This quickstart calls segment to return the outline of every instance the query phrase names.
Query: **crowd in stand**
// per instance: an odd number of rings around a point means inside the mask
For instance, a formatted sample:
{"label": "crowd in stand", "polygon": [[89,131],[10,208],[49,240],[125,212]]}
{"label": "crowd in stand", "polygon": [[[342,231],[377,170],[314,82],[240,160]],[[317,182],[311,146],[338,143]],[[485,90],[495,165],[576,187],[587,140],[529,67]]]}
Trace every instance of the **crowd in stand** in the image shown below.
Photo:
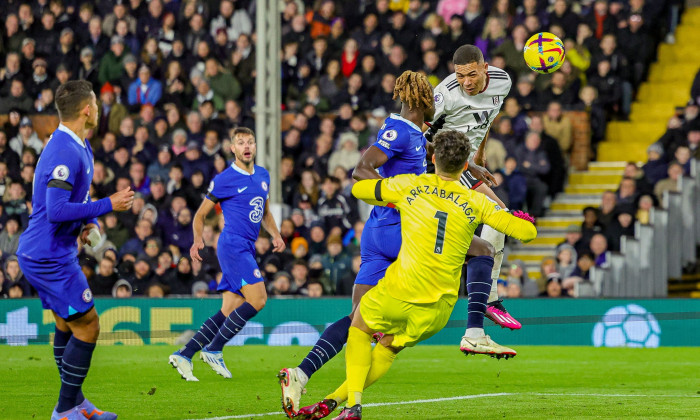
{"label": "crowd in stand", "polygon": [[[374,140],[381,119],[400,109],[392,94],[396,77],[408,68],[424,72],[434,86],[452,71],[451,54],[459,46],[471,42],[481,47],[490,65],[506,69],[514,84],[488,141],[487,162],[500,184],[495,191],[511,209],[524,209],[540,217],[552,197],[563,190],[572,146],[572,124],[565,111],[584,111],[590,118],[593,148],[603,138],[607,120],[626,118],[636,87],[644,78],[666,23],[666,9],[677,1],[533,0],[378,0],[374,1],[282,0],[281,5],[283,110],[294,116],[291,125],[282,135],[281,185],[283,202],[291,210],[280,226],[288,251],[272,255],[269,239],[262,236],[256,243],[258,262],[272,295],[349,295],[360,263],[359,244],[363,225],[360,206],[350,194],[352,169]],[[100,121],[90,138],[96,156],[91,198],[98,199],[130,185],[137,193],[132,211],[99,218],[103,241],[81,250],[79,260],[95,294],[116,296],[186,294],[205,295],[214,291],[220,274],[216,256],[216,241],[224,219],[217,213],[206,219],[204,262],[190,261],[191,220],[212,178],[232,162],[228,130],[238,126],[254,128],[255,2],[251,0],[6,0],[0,12],[4,26],[0,35],[0,113],[8,116],[0,132],[0,250],[3,263],[1,295],[15,297],[33,294],[12,256],[30,214],[34,167],[48,138],[39,138],[28,115],[57,113],[52,98],[57,87],[71,79],[91,80],[100,104]],[[525,65],[521,52],[528,36],[545,29],[565,41],[568,60],[556,74],[536,77]],[[559,271],[566,289],[566,270],[584,270],[586,255],[595,261],[599,258],[592,241],[570,248],[568,264],[562,257],[542,269]],[[529,284],[523,267],[512,266],[506,288],[535,294],[546,287]],[[678,143],[674,133],[660,143],[664,149]],[[677,146],[664,152],[664,157],[684,152]],[[615,197],[634,206],[637,200]],[[656,166],[654,176],[666,174]]]}

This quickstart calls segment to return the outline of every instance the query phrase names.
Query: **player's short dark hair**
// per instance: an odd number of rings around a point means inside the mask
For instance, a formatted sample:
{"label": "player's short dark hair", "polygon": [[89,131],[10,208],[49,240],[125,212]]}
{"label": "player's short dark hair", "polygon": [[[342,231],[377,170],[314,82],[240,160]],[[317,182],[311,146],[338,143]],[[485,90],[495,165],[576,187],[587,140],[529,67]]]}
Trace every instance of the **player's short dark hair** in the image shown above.
{"label": "player's short dark hair", "polygon": [[462,65],[469,64],[473,62],[480,63],[484,63],[484,57],[482,51],[474,45],[468,44],[459,47],[455,52],[453,56],[453,61],[454,65]]}
{"label": "player's short dark hair", "polygon": [[254,131],[249,128],[245,127],[235,127],[231,132],[231,139],[232,141],[235,137],[235,136],[240,134],[249,135],[255,138],[255,136]]}
{"label": "player's short dark hair", "polygon": [[69,81],[58,87],[55,96],[55,102],[58,112],[60,120],[65,121],[70,121],[76,119],[81,109],[85,106],[85,102],[90,99],[92,95],[94,95],[92,83],[84,80]]}
{"label": "player's short dark hair", "polygon": [[434,138],[434,150],[436,165],[440,170],[452,174],[462,170],[471,153],[471,146],[467,137],[464,133],[459,132],[455,130],[442,130]]}

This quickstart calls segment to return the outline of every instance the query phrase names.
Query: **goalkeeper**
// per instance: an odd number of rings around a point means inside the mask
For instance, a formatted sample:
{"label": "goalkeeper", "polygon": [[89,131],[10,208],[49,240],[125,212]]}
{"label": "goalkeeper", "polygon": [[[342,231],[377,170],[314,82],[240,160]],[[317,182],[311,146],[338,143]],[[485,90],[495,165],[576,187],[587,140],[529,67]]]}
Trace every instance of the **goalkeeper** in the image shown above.
{"label": "goalkeeper", "polygon": [[[347,406],[336,419],[361,419],[362,390],[387,373],[398,352],[430,337],[438,332],[446,325],[458,296],[461,269],[476,228],[481,223],[488,224],[498,231],[526,242],[535,238],[537,232],[528,215],[520,212],[512,215],[484,195],[476,192],[458,182],[467,165],[471,150],[467,136],[457,131],[441,131],[435,138],[433,160],[437,173],[419,175],[407,174],[381,180],[362,180],[353,187],[353,195],[371,204],[382,205],[392,203],[400,210],[401,222],[402,246],[396,261],[390,265],[383,280],[363,297],[350,327],[346,352],[346,380],[339,388],[316,405],[320,409],[302,413],[301,418],[321,418],[327,416],[339,404],[347,400]],[[470,319],[473,314],[483,328],[483,311],[477,311],[473,305],[486,305],[491,285],[484,283],[480,290],[477,283],[470,294]],[[375,331],[385,334],[373,351],[371,342]]]}

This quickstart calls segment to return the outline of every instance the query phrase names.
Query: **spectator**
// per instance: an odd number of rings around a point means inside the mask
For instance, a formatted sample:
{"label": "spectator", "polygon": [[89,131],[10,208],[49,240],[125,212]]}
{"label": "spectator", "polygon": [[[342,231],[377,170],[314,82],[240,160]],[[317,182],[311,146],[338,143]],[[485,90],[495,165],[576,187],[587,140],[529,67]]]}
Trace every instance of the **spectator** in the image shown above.
{"label": "spectator", "polygon": [[528,66],[522,58],[522,54],[528,37],[527,29],[523,25],[518,25],[513,28],[511,34],[512,38],[506,40],[498,47],[494,51],[495,54],[503,55],[508,68],[517,74],[527,73],[528,70],[530,70]]}
{"label": "spectator", "polygon": [[191,224],[192,220],[191,210],[184,206],[177,214],[176,225],[169,229],[165,230],[164,229],[165,243],[170,246],[171,252],[186,255],[188,252],[193,240],[193,236]]}
{"label": "spectator", "polygon": [[397,105],[398,101],[393,98],[394,93],[393,93],[396,77],[390,73],[385,73],[382,77],[380,87],[373,97],[370,105],[371,109],[380,109],[384,115],[393,112],[398,112],[399,106]]}
{"label": "spectator", "polygon": [[129,87],[128,92],[128,101],[129,105],[141,105],[143,104],[156,105],[162,96],[162,86],[161,82],[152,78],[150,67],[143,65],[139,68],[138,75],[138,80],[134,81]]}
{"label": "spectator", "polygon": [[533,115],[530,120],[530,130],[539,133],[541,140],[541,146],[546,154],[550,164],[550,170],[549,175],[546,179],[549,194],[552,198],[558,193],[563,191],[566,177],[567,177],[567,161],[564,157],[561,149],[556,139],[544,132],[544,125],[542,117],[538,115]]}
{"label": "spectator", "polygon": [[160,282],[167,287],[169,294],[175,294],[184,295],[189,294],[195,281],[195,278],[192,271],[192,262],[188,256],[181,257],[177,264],[176,269],[171,271],[167,275],[160,277]]}
{"label": "spectator", "polygon": [[566,38],[574,35],[573,31],[577,28],[579,22],[579,18],[569,7],[566,0],[555,0],[553,10],[549,13],[548,20],[550,25],[557,25],[565,29]]}
{"label": "spectator", "polygon": [[[634,236],[634,210],[632,205],[623,205],[618,207],[615,218],[607,228],[605,232],[607,239],[608,249],[611,251],[620,251],[621,236]],[[593,244],[591,244],[591,250],[597,255],[598,253],[593,248]]]}
{"label": "spectator", "polygon": [[327,251],[323,256],[322,260],[323,268],[330,283],[325,285],[325,289],[331,292],[336,290],[343,276],[351,266],[352,263],[350,259],[343,251],[342,239],[338,236],[330,236],[327,241]]}
{"label": "spectator", "polygon": [[[290,242],[290,249],[295,259],[307,259],[309,247],[308,242],[305,238],[301,237],[294,237]],[[296,234],[295,230],[293,234]]]}
{"label": "spectator", "polygon": [[515,157],[509,156],[505,161],[503,170],[501,172],[504,179],[504,184],[507,192],[508,204],[509,208],[515,210],[522,209],[527,197],[527,179],[523,173],[518,168],[518,163]]}
{"label": "spectator", "polygon": [[115,269],[116,262],[111,257],[107,256],[108,257],[102,257],[101,261],[99,262],[98,271],[92,278],[92,280],[89,284],[92,292],[95,296],[110,295],[114,286],[118,280],[118,275]]}
{"label": "spectator", "polygon": [[579,225],[573,224],[568,226],[565,232],[565,240],[557,246],[565,244],[572,246],[575,250],[578,255],[585,250],[585,245],[582,240],[581,226]]}
{"label": "spectator", "polygon": [[292,266],[291,273],[292,277],[292,281],[290,289],[290,294],[304,295],[304,296],[308,295],[308,291],[307,286],[309,269],[308,268],[308,264],[303,260],[295,260]]}
{"label": "spectator", "polygon": [[317,298],[322,297],[324,293],[323,288],[323,284],[316,280],[312,280],[314,281],[309,281],[307,285],[308,295],[309,298]]}
{"label": "spectator", "polygon": [[655,196],[648,194],[641,195],[636,206],[637,210],[634,218],[642,224],[648,225],[651,222],[650,217],[650,212],[652,208],[658,207],[658,201]]}
{"label": "spectator", "polygon": [[593,255],[594,261],[595,266],[604,268],[609,266],[610,262],[609,241],[603,233],[596,233],[591,239],[589,246],[590,251]]}
{"label": "spectator", "polygon": [[[16,256],[12,255],[5,259],[4,268],[4,280],[2,284],[2,290],[0,294],[1,295],[12,297],[28,297],[32,295],[32,288],[31,286],[24,276],[20,268]],[[11,289],[15,287],[19,287],[22,293],[18,296],[16,294],[20,291],[15,291],[11,294]]]}
{"label": "spectator", "polygon": [[352,295],[352,291],[354,286],[355,280],[359,271],[361,263],[361,256],[359,251],[357,251],[352,255],[351,266],[351,270],[347,272],[340,279],[335,286],[335,295],[342,296],[348,296]]}
{"label": "spectator", "polygon": [[112,296],[115,298],[128,298],[132,296],[133,289],[131,285],[127,280],[123,279],[119,279],[114,285],[112,289]]}
{"label": "spectator", "polygon": [[34,131],[32,121],[26,116],[22,118],[19,127],[19,132],[17,136],[10,140],[9,147],[16,152],[18,155],[22,153],[25,148],[33,148],[37,155],[40,154],[43,148],[43,142],[38,137],[37,133]]}
{"label": "spectator", "polygon": [[[137,236],[129,238],[120,249],[120,257],[128,253],[138,254],[143,249],[146,239],[152,235],[153,233],[151,222],[147,220],[140,220],[136,225],[135,232]],[[106,224],[109,228],[109,223]]]}
{"label": "spectator", "polygon": [[539,177],[546,176],[550,169],[550,163],[544,151],[540,148],[541,140],[539,134],[530,131],[525,138],[525,144],[516,148],[516,156],[519,156],[518,169],[525,175],[528,188],[528,195],[527,200],[528,208],[531,214],[536,217],[541,217],[544,213],[544,202],[547,192],[547,186]]}
{"label": "spectator", "polygon": [[556,251],[557,271],[560,275],[562,279],[570,277],[572,273],[576,267],[577,256],[578,254],[574,248],[574,247],[566,243],[558,246]]}
{"label": "spectator", "polygon": [[487,19],[483,31],[480,36],[476,38],[475,45],[480,48],[484,55],[484,60],[488,62],[491,56],[496,50],[506,39],[505,25],[501,19],[492,16]]}
{"label": "spectator", "polygon": [[578,102],[572,106],[572,110],[578,110],[585,111],[589,117],[591,128],[591,141],[594,147],[601,141],[602,141],[605,135],[606,123],[607,125],[605,112],[598,99],[598,90],[594,87],[589,85],[583,87],[579,94],[579,102]]}
{"label": "spectator", "polygon": [[146,295],[149,298],[162,298],[166,296],[167,294],[164,285],[161,284],[156,282],[157,283],[152,283],[148,285]]}
{"label": "spectator", "polygon": [[26,113],[32,110],[33,102],[32,98],[27,95],[24,88],[24,84],[20,78],[11,79],[11,82],[6,82],[9,86],[9,96],[3,97],[3,101],[0,104],[0,114],[8,114],[12,109],[16,109]]}
{"label": "spectator", "polygon": [[571,152],[572,142],[572,124],[570,119],[562,113],[562,105],[555,101],[553,101],[548,104],[546,114],[543,119],[545,130],[546,133],[556,139],[564,156],[567,160]]}
{"label": "spectator", "polygon": [[21,232],[21,219],[17,216],[10,216],[7,220],[0,234],[0,257],[16,254],[17,249]]}
{"label": "spectator", "polygon": [[113,85],[119,82],[124,70],[125,48],[124,39],[119,36],[112,36],[110,43],[110,51],[105,54],[100,61],[98,78],[100,85],[109,82],[113,84]]}
{"label": "spectator", "polygon": [[[655,184],[654,193],[659,201],[663,203],[663,194],[665,191],[674,192],[680,192],[680,182],[679,182],[683,175],[683,169],[682,165],[675,161],[668,166],[667,174],[669,176]],[[632,203],[635,201],[627,201]]]}
{"label": "spectator", "polygon": [[562,289],[561,282],[560,278],[548,278],[545,287],[545,292],[541,293],[540,296],[547,297],[555,298],[564,297],[568,296],[567,292]]}
{"label": "spectator", "polygon": [[608,114],[615,115],[620,109],[620,103],[622,96],[622,82],[620,78],[610,72],[611,66],[608,60],[603,59],[597,63],[597,71],[590,79],[589,84],[597,90],[600,103]]}
{"label": "spectator", "polygon": [[588,244],[593,236],[598,233],[603,232],[603,227],[598,221],[598,212],[596,208],[588,206],[583,209],[583,213],[584,221],[582,222],[581,229],[582,237],[581,239],[584,244]]}
{"label": "spectator", "polygon": [[611,191],[605,191],[602,196],[601,204],[598,210],[598,222],[604,230],[610,225],[615,216],[615,211],[617,203],[617,197],[615,193]]}
{"label": "spectator", "polygon": [[578,256],[577,265],[570,276],[562,281],[562,287],[568,295],[573,295],[573,291],[575,283],[587,282],[589,281],[590,269],[595,265],[594,260],[594,256],[590,251],[586,251]]}
{"label": "spectator", "polygon": [[617,200],[618,204],[633,204],[637,197],[636,182],[633,178],[629,177],[623,177],[620,184],[617,194]]}
{"label": "spectator", "polygon": [[290,294],[291,282],[291,275],[285,271],[280,271],[275,274],[273,280],[268,286],[268,293],[273,296],[281,296]]}

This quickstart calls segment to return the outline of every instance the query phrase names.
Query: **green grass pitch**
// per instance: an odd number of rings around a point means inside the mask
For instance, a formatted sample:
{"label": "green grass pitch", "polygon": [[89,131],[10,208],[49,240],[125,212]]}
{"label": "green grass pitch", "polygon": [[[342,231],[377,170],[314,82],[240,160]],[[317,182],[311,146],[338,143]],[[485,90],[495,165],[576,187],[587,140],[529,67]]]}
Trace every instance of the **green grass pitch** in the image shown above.
{"label": "green grass pitch", "polygon": [[[388,374],[364,393],[364,404],[380,404],[365,407],[364,416],[369,419],[461,419],[529,418],[533,419],[570,418],[700,418],[700,360],[698,348],[614,349],[583,347],[519,347],[516,359],[498,361],[485,356],[463,356],[456,346],[420,346],[402,352]],[[304,347],[270,347],[260,346],[226,347],[225,358],[234,378],[226,380],[215,374],[201,360],[195,362],[195,373],[201,382],[187,384],[167,363],[167,357],[176,348],[168,346],[146,346],[142,347],[106,346],[97,348],[84,392],[98,407],[117,412],[121,419],[285,418],[280,408],[280,394],[275,375],[280,368],[295,365],[309,350]],[[59,382],[50,346],[12,347],[0,346],[0,419],[48,419],[56,400]],[[344,357],[342,353],[313,377],[302,400],[303,405],[318,401],[344,380]]]}

